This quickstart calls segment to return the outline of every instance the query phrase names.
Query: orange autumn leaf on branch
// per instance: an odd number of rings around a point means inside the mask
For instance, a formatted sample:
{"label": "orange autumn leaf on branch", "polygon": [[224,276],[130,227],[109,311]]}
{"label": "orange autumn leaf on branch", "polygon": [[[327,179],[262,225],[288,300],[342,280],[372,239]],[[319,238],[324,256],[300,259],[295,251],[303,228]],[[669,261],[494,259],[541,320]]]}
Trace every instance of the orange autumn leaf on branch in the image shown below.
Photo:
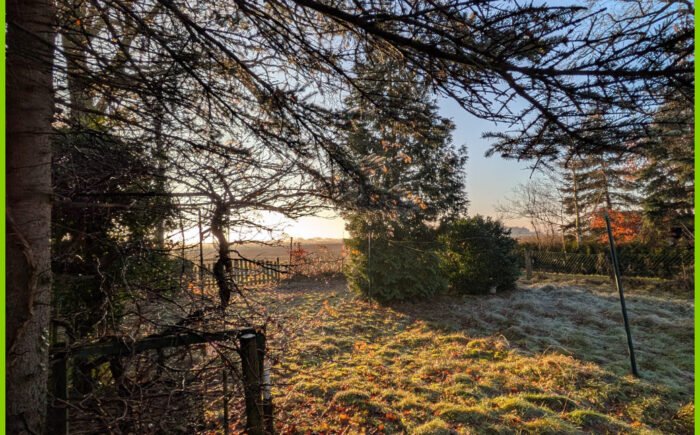
{"label": "orange autumn leaf on branch", "polygon": [[607,230],[604,215],[606,211],[610,216],[611,231],[615,242],[628,242],[632,240],[638,235],[641,228],[642,221],[640,212],[630,211],[622,211],[604,210],[596,213],[593,218],[591,224],[591,229],[599,229],[603,231],[600,237],[600,242],[608,242]]}

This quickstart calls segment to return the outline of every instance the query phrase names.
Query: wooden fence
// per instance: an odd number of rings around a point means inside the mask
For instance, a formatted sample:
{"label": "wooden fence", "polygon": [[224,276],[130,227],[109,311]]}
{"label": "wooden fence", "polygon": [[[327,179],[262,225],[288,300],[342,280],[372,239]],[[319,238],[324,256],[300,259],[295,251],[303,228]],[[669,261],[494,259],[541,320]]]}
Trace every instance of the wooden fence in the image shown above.
{"label": "wooden fence", "polygon": [[[272,403],[269,391],[269,375],[264,362],[266,350],[266,341],[264,333],[253,328],[208,333],[204,332],[187,332],[146,337],[130,343],[114,338],[102,342],[71,347],[59,342],[50,349],[50,382],[53,398],[48,409],[47,422],[52,434],[65,435],[69,434],[69,387],[71,383],[70,375],[70,361],[74,358],[81,357],[85,358],[105,356],[109,355],[127,357],[150,350],[184,346],[202,343],[239,341],[238,352],[241,359],[246,420],[246,432],[255,435],[261,435],[274,432]],[[224,433],[229,434],[229,399],[227,389],[227,369],[223,368],[223,380]]]}
{"label": "wooden fence", "polygon": [[[279,257],[275,260],[251,260],[240,258],[236,259],[232,259],[232,270],[230,278],[239,285],[248,286],[264,285],[277,283],[283,279],[289,273],[290,269],[289,265],[280,263]],[[205,287],[216,286],[213,271],[215,262],[204,262],[204,270],[200,270],[199,265],[194,265],[194,272],[198,273]]]}

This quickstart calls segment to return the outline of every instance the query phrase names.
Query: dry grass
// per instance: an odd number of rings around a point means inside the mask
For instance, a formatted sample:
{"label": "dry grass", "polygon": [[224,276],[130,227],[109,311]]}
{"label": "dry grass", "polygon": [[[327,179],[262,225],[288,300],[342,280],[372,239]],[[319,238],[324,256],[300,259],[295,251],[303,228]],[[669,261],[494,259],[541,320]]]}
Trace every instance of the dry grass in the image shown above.
{"label": "dry grass", "polygon": [[[518,291],[490,296],[446,296],[430,304],[399,304],[388,307],[370,306],[349,293],[343,281],[325,283],[297,282],[273,293],[279,310],[304,325],[303,335],[289,342],[293,343],[276,367],[274,393],[281,433],[418,433],[422,434],[479,433],[691,433],[693,428],[693,300],[630,291],[627,299],[642,380],[627,375],[629,368],[618,300],[608,284],[581,287],[579,282],[547,283],[523,283]],[[272,339],[282,338],[278,331]]]}

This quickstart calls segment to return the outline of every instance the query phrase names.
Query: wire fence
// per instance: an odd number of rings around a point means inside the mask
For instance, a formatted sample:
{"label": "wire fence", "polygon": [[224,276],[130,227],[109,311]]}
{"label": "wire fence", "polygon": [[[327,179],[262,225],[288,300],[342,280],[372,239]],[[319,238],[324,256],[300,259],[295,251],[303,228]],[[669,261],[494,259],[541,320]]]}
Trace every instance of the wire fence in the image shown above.
{"label": "wire fence", "polygon": [[[681,276],[686,276],[693,273],[694,259],[692,250],[680,250],[672,252],[649,253],[635,252],[618,252],[621,272],[624,277],[642,277],[672,279]],[[612,275],[612,265],[609,253],[586,254],[543,251],[529,251],[533,271],[568,274],[601,275]],[[524,266],[526,253],[522,250],[521,256]]]}

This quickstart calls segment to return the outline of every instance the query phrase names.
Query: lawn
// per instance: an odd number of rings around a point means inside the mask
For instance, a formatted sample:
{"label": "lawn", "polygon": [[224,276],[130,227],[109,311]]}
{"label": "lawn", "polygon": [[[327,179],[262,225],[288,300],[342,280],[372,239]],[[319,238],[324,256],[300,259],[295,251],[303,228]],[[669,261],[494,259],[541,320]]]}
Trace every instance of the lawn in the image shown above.
{"label": "lawn", "polygon": [[627,299],[642,380],[631,377],[618,300],[610,284],[557,280],[551,282],[521,282],[518,291],[486,296],[445,296],[431,303],[400,303],[385,307],[365,302],[349,292],[343,280],[323,282],[302,281],[290,283],[268,295],[276,300],[275,310],[287,318],[285,331],[275,331],[274,341],[287,344],[274,366],[274,397],[280,433],[410,433],[414,434],[487,433],[691,433],[693,429],[693,299],[630,289]]}

